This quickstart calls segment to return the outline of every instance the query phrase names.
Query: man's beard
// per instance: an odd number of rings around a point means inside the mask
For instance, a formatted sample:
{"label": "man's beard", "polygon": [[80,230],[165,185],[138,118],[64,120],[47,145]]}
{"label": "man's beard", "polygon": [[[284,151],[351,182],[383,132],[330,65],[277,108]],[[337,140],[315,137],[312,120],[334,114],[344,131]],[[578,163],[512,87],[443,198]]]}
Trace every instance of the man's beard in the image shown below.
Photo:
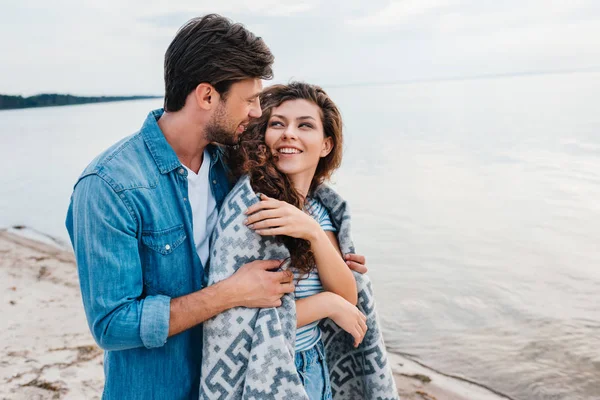
{"label": "man's beard", "polygon": [[239,141],[239,137],[236,133],[237,126],[233,128],[227,125],[228,120],[225,107],[223,103],[221,103],[205,129],[205,136],[208,141],[230,146],[237,145]]}

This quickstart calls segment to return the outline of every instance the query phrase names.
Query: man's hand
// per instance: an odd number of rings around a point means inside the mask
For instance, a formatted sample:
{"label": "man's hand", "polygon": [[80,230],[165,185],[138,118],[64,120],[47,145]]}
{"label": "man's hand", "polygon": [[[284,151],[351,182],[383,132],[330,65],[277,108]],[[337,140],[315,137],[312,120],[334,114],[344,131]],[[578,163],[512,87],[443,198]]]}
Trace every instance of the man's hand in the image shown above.
{"label": "man's hand", "polygon": [[349,253],[344,256],[344,259],[349,268],[359,273],[364,274],[368,271],[366,265],[366,261],[365,256],[356,254]]}
{"label": "man's hand", "polygon": [[281,298],[284,294],[293,292],[295,289],[293,282],[293,275],[291,271],[270,271],[277,268],[281,265],[281,260],[258,260],[241,266],[237,272],[227,279],[229,288],[236,297],[236,305],[251,308],[258,308],[277,307],[281,306]]}
{"label": "man's hand", "polygon": [[294,292],[293,277],[292,271],[281,271],[275,272],[269,271],[277,268],[281,265],[281,260],[259,260],[244,265],[231,277],[193,293],[172,299],[170,305],[169,336],[175,335],[209,319],[233,307],[239,306],[260,308],[269,307],[277,307],[281,305],[281,297],[286,293]]}

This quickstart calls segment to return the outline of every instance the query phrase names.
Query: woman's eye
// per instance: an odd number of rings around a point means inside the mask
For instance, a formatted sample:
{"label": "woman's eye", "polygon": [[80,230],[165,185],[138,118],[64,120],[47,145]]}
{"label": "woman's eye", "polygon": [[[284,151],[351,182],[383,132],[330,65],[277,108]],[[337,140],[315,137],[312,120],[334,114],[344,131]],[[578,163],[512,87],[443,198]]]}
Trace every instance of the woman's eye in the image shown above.
{"label": "woman's eye", "polygon": [[314,129],[313,125],[309,123],[303,123],[298,126],[300,127],[305,127],[310,129]]}
{"label": "woman's eye", "polygon": [[281,122],[277,121],[273,121],[269,123],[269,125],[270,127],[283,126],[283,124]]}

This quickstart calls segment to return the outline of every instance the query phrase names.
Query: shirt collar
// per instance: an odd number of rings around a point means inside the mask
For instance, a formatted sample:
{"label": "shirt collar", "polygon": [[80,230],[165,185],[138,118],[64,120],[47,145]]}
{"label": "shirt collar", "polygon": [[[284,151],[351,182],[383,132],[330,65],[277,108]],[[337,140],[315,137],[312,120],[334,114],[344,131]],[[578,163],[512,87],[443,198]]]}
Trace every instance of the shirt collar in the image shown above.
{"label": "shirt collar", "polygon": [[158,124],[158,120],[164,112],[164,109],[160,109],[154,110],[149,113],[142,127],[141,132],[143,138],[161,174],[165,174],[181,166],[181,163],[176,154],[164,136]]}
{"label": "shirt collar", "polygon": [[[143,138],[161,174],[165,174],[170,172],[183,165],[166,139],[158,124],[158,121],[165,111],[161,108],[150,112],[147,117],[142,127],[141,132]],[[222,157],[224,152],[223,147],[215,144],[208,144],[207,149],[211,158],[211,166],[215,165]]]}

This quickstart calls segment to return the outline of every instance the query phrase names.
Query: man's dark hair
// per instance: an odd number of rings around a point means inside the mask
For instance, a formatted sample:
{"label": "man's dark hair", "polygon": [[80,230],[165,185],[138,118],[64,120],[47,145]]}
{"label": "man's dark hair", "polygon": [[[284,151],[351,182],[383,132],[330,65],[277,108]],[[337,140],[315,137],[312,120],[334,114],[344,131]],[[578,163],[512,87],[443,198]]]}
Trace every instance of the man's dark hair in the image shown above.
{"label": "man's dark hair", "polygon": [[164,68],[165,88],[164,110],[172,112],[182,109],[189,94],[201,83],[210,83],[224,97],[232,84],[237,81],[250,78],[271,79],[273,75],[272,68],[274,57],[262,39],[256,36],[242,25],[216,14],[210,14],[200,18],[194,18],[181,27],[166,51]]}

